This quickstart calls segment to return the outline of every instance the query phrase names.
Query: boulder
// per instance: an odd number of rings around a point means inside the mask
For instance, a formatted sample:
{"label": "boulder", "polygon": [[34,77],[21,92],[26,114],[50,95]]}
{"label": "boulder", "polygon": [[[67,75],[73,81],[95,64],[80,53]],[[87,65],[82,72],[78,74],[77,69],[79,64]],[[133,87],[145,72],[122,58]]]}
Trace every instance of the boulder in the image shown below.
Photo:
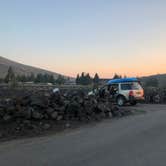
{"label": "boulder", "polygon": [[51,115],[52,120],[53,119],[57,119],[58,116],[58,112],[54,111]]}
{"label": "boulder", "polygon": [[7,122],[8,122],[12,120],[12,116],[7,114],[6,113],[3,117],[3,120]]}
{"label": "boulder", "polygon": [[37,119],[38,120],[43,119],[44,115],[40,113],[37,111],[33,111],[32,114],[32,118]]}
{"label": "boulder", "polygon": [[70,128],[71,126],[71,124],[70,123],[66,123],[65,126],[66,128]]}
{"label": "boulder", "polygon": [[57,120],[58,121],[59,121],[63,119],[63,116],[62,115],[58,115]]}
{"label": "boulder", "polygon": [[46,113],[49,115],[51,115],[54,111],[54,109],[50,107],[46,109]]}
{"label": "boulder", "polygon": [[47,123],[46,123],[41,127],[45,130],[47,130],[51,128],[51,125]]}

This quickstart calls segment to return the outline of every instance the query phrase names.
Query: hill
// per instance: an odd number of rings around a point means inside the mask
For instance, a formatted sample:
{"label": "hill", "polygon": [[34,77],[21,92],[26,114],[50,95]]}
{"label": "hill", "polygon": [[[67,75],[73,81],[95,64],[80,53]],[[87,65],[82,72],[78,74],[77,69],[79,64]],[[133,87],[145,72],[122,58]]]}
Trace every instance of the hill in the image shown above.
{"label": "hill", "polygon": [[46,70],[39,68],[26,65],[10,60],[1,56],[0,57],[0,78],[4,78],[6,75],[9,67],[10,65],[13,69],[16,75],[31,75],[29,74],[34,73],[36,75],[40,73],[45,74],[45,73],[48,74],[52,74],[56,79],[57,77],[59,74],[60,73],[57,73]]}
{"label": "hill", "polygon": [[166,74],[158,74],[154,75],[143,77],[140,78],[141,82],[143,82],[143,84],[147,84],[145,83],[149,80],[156,79],[158,80],[159,87],[163,87],[166,88]]}

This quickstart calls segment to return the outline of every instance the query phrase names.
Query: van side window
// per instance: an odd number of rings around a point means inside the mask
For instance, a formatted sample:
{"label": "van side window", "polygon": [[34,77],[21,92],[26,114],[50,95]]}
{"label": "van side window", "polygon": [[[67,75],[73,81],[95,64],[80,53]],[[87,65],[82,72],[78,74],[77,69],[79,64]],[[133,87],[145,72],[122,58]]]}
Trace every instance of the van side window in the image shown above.
{"label": "van side window", "polygon": [[131,90],[132,88],[132,84],[121,84],[121,90]]}

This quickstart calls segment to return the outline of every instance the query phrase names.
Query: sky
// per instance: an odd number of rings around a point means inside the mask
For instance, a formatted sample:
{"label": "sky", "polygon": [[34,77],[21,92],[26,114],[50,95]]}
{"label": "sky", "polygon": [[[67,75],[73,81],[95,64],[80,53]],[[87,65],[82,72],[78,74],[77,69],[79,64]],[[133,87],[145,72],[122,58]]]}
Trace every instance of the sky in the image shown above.
{"label": "sky", "polygon": [[129,76],[141,76],[166,73],[166,0],[0,0],[0,56],[8,58],[26,64],[39,67],[63,74],[70,76],[74,76],[78,73],[84,72],[89,73],[93,76],[97,72],[101,77],[105,78],[112,77],[116,73]]}

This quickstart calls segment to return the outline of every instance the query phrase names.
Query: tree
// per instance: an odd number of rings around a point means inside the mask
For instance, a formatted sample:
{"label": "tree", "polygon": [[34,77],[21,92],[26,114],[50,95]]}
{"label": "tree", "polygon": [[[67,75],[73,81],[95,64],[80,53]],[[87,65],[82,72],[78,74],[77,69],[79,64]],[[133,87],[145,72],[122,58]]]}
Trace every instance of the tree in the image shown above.
{"label": "tree", "polygon": [[62,75],[58,75],[58,78],[56,79],[56,83],[60,85],[65,83],[65,79]]}
{"label": "tree", "polygon": [[27,79],[26,75],[22,75],[21,78],[21,82],[26,82],[27,80]]}
{"label": "tree", "polygon": [[79,83],[82,85],[86,84],[85,83],[85,73],[83,72],[82,71],[81,76],[79,80]]}
{"label": "tree", "polygon": [[85,76],[84,81],[84,85],[88,85],[92,83],[92,80],[89,73],[88,72]]}
{"label": "tree", "polygon": [[76,79],[76,84],[80,84],[80,77],[78,73]]}
{"label": "tree", "polygon": [[15,75],[13,70],[11,66],[10,66],[8,70],[8,72],[5,78],[5,82],[7,83],[11,82],[16,81]]}
{"label": "tree", "polygon": [[98,85],[100,80],[98,74],[96,73],[93,79],[93,83]]}
{"label": "tree", "polygon": [[113,79],[118,79],[122,78],[122,76],[115,73]]}
{"label": "tree", "polygon": [[35,81],[35,77],[34,73],[31,73],[29,77],[29,81],[34,82]]}
{"label": "tree", "polygon": [[49,77],[48,82],[54,84],[55,82],[54,76],[53,75],[49,75]]}
{"label": "tree", "polygon": [[124,78],[127,78],[127,75],[124,75]]}
{"label": "tree", "polygon": [[76,84],[84,85],[88,85],[92,83],[93,79],[91,78],[89,73],[85,74],[84,72],[81,73],[81,77],[78,73],[76,79]]}
{"label": "tree", "polygon": [[43,83],[47,83],[51,81],[49,81],[50,79],[50,75],[45,73],[46,74],[42,75],[43,78],[42,79]]}
{"label": "tree", "polygon": [[40,72],[39,75],[38,73],[35,79],[35,83],[39,83],[43,82],[44,78],[43,80],[43,76]]}

